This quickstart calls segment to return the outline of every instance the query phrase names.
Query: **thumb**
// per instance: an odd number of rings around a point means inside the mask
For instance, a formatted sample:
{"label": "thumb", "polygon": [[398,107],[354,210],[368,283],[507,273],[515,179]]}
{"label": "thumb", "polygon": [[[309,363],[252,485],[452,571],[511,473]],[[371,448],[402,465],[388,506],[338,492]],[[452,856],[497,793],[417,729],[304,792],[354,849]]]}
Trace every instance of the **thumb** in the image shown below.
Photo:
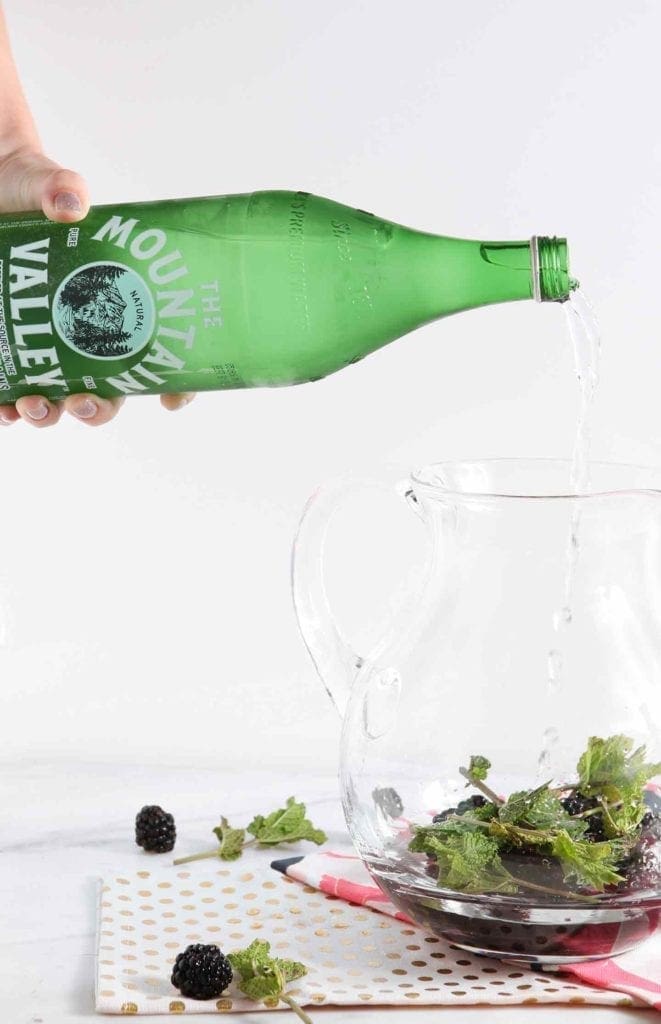
{"label": "thumb", "polygon": [[0,209],[6,212],[27,211],[41,209],[48,218],[60,222],[75,222],[85,217],[89,209],[89,196],[85,180],[75,172],[61,167],[38,150],[21,149],[0,161]]}

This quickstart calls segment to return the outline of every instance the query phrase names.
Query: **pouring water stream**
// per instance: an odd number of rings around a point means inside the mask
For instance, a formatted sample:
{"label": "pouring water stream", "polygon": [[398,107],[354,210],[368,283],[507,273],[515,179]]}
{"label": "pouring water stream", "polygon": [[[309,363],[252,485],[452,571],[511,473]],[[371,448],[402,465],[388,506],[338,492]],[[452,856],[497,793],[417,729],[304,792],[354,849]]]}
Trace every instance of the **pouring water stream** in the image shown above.
{"label": "pouring water stream", "polygon": [[[601,338],[594,310],[585,295],[577,289],[563,305],[574,357],[575,370],[579,385],[579,409],[569,481],[571,493],[582,494],[589,491],[591,481],[590,466],[590,455],[593,407],[599,381]],[[549,695],[557,696],[562,689],[563,660],[563,636],[571,626],[573,586],[580,553],[580,533],[581,515],[580,504],[576,501],[572,507],[565,559],[562,603],[553,614],[552,627],[554,635],[547,659],[547,687]],[[542,748],[538,761],[538,777],[552,774],[553,751],[560,738],[558,727],[550,724],[543,733]]]}

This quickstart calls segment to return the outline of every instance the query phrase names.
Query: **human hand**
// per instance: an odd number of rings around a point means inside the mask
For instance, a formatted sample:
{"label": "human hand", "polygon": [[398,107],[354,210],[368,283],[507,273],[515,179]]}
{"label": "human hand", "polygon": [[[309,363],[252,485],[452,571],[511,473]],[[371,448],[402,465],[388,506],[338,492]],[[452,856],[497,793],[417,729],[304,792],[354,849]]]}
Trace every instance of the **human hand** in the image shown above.
{"label": "human hand", "polygon": [[[77,173],[60,167],[37,148],[29,146],[20,146],[0,157],[0,212],[41,209],[49,219],[62,223],[72,223],[83,219],[89,208],[88,190],[84,179]],[[107,399],[86,393],[68,396],[64,401],[53,401],[41,396],[33,395],[20,398],[15,405],[0,405],[0,424],[8,425],[20,419],[38,428],[50,427],[57,423],[63,412],[68,412],[87,425],[100,426],[112,420],[124,402],[124,398]],[[191,400],[192,394],[161,395],[162,406],[171,411],[181,408]]]}
{"label": "human hand", "polygon": [[[88,190],[84,179],[73,171],[64,169],[44,155],[14,64],[2,11],[0,7],[0,212],[7,213],[41,209],[49,219],[62,223],[74,223],[84,218],[89,210]],[[69,396],[60,403],[35,394],[21,398],[13,405],[0,405],[0,425],[9,425],[20,420],[39,428],[56,425],[64,410],[90,426],[100,426],[112,420],[124,402],[123,398],[106,399],[87,393]],[[172,411],[183,407],[193,398],[193,394],[170,394],[161,396],[162,406]]]}

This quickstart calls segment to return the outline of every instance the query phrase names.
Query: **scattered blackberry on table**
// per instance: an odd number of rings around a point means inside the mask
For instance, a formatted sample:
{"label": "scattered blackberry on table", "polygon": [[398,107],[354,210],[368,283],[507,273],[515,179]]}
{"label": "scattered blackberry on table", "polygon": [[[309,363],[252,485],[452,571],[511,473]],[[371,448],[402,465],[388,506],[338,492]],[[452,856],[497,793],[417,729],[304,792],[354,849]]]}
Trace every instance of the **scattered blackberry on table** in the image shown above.
{"label": "scattered blackberry on table", "polygon": [[141,846],[145,851],[161,853],[168,852],[174,848],[176,837],[176,828],[172,814],[165,812],[159,805],[146,805],[136,814],[135,827],[135,837],[137,845]]}
{"label": "scattered blackberry on table", "polygon": [[215,998],[221,995],[232,981],[233,975],[231,964],[217,945],[192,944],[176,957],[170,981],[185,997],[200,1000]]}

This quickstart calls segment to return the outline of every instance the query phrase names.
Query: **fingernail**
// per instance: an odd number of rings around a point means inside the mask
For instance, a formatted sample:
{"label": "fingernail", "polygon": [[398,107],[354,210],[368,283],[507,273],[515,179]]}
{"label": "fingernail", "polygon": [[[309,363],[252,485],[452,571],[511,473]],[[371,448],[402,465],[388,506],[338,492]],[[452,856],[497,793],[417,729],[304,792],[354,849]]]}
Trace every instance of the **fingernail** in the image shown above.
{"label": "fingernail", "polygon": [[28,417],[33,420],[40,421],[47,417],[49,413],[49,407],[45,402],[41,401],[36,404],[26,409],[25,411]]}
{"label": "fingernail", "polygon": [[3,414],[0,414],[0,424],[5,425],[11,425],[14,421],[8,417]]}
{"label": "fingernail", "polygon": [[75,193],[63,191],[56,194],[54,202],[55,209],[59,212],[79,212],[83,209],[79,197]]}
{"label": "fingernail", "polygon": [[86,399],[77,405],[73,411],[78,418],[85,419],[89,419],[94,417],[98,413],[99,409],[98,405],[91,399]]}

